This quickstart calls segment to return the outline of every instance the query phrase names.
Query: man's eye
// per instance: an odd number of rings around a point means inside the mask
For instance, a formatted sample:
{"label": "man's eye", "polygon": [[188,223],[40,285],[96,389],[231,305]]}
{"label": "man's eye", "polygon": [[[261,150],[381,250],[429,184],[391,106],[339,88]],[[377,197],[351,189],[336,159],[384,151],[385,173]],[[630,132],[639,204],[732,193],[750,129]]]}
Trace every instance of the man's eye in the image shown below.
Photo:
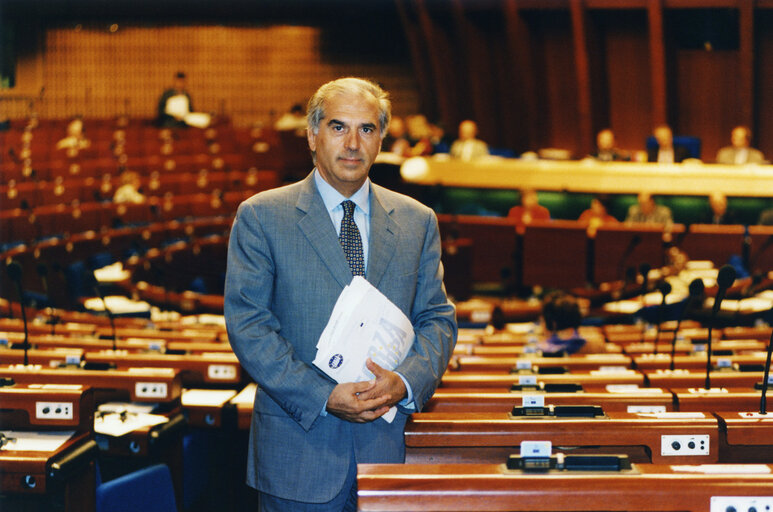
{"label": "man's eye", "polygon": [[341,125],[333,125],[332,127],[334,131],[343,131],[343,126]]}
{"label": "man's eye", "polygon": [[362,130],[365,133],[369,133],[373,132],[373,128],[369,127],[363,127]]}

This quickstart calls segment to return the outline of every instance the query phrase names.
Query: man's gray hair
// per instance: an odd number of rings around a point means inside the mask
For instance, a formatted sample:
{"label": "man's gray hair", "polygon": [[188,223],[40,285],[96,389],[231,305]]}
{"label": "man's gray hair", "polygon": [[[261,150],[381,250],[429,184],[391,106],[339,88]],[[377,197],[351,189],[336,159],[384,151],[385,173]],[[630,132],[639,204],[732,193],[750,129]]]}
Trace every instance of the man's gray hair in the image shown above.
{"label": "man's gray hair", "polygon": [[343,93],[350,93],[373,96],[378,102],[379,108],[379,117],[380,137],[384,139],[391,116],[391,103],[388,93],[375,83],[364,79],[352,77],[345,77],[326,83],[318,89],[309,101],[307,109],[307,126],[314,134],[318,133],[321,120],[325,118],[324,103],[327,98]]}

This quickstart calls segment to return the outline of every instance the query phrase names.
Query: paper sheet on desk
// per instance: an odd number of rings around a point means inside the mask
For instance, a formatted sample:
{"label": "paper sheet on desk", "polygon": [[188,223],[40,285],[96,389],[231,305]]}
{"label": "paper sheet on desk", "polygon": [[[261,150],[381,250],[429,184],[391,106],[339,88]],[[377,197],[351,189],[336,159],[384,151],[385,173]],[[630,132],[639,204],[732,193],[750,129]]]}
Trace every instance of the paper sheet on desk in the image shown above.
{"label": "paper sheet on desk", "polygon": [[5,430],[0,432],[11,440],[2,446],[1,450],[16,451],[52,452],[57,450],[69,439],[75,434],[75,431],[17,431]]}
{"label": "paper sheet on desk", "polygon": [[[344,288],[335,305],[327,325],[319,339],[314,364],[337,382],[358,382],[372,379],[374,376],[365,365],[367,358],[371,358],[376,364],[388,370],[394,370],[404,359],[413,343],[415,336],[410,320],[386,297],[361,276],[356,276],[349,285]],[[393,407],[382,417],[389,422],[393,421],[397,409]]]}

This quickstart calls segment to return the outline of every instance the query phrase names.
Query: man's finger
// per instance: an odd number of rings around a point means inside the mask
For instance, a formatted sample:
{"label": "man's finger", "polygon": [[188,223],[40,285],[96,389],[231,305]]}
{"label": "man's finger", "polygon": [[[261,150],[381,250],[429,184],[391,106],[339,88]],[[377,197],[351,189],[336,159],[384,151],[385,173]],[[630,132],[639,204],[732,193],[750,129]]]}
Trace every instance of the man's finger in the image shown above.
{"label": "man's finger", "polygon": [[367,358],[366,363],[366,367],[377,377],[383,376],[387,371],[369,358]]}

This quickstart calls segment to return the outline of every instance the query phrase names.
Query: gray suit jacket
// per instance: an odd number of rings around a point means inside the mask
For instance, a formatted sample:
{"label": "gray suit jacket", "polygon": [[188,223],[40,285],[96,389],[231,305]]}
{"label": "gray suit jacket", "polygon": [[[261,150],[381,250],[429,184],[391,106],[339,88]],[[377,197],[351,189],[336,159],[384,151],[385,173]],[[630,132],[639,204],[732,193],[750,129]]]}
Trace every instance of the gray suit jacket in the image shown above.
{"label": "gray suit jacket", "polygon": [[[317,503],[331,500],[341,489],[353,456],[358,463],[404,462],[404,427],[409,411],[401,410],[391,425],[382,419],[366,424],[352,424],[329,414],[321,414],[335,383],[312,365],[317,342],[340,292],[353,278],[327,211],[311,174],[301,182],[257,194],[240,205],[230,235],[225,293],[225,313],[229,340],[243,367],[260,386],[255,402],[248,457],[248,484],[259,490],[286,499]],[[418,410],[431,397],[448,363],[456,338],[455,310],[446,297],[440,260],[441,248],[436,217],[430,209],[409,198],[372,184],[370,194],[370,221],[369,256],[366,278],[409,316],[417,337],[407,359],[397,369],[411,385]]]}
{"label": "gray suit jacket", "polygon": [[[716,159],[717,163],[731,165],[736,164],[736,156],[739,151],[738,149],[732,146],[722,148],[718,151]],[[754,148],[748,148],[746,159],[746,161],[740,163],[752,163],[761,164],[766,161],[762,152]]]}

